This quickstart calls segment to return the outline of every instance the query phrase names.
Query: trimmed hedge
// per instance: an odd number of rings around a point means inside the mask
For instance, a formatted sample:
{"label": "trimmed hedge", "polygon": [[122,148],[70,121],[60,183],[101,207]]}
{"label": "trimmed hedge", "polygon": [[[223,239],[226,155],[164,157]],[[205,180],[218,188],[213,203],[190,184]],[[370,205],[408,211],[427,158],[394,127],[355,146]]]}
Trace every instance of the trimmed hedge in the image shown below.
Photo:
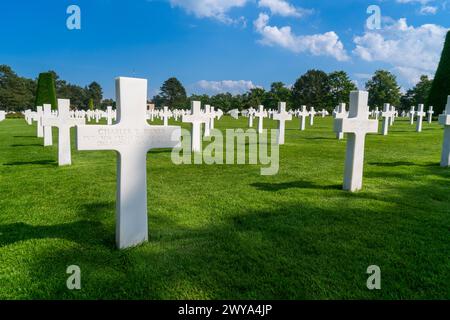
{"label": "trimmed hedge", "polygon": [[450,30],[447,34],[439,65],[434,78],[427,102],[427,106],[434,106],[434,109],[437,114],[441,114],[444,110],[446,105],[447,97],[450,93]]}
{"label": "trimmed hedge", "polygon": [[43,106],[43,104],[51,104],[52,109],[57,109],[56,91],[55,86],[55,81],[52,73],[41,73],[39,75],[36,95],[35,106]]}

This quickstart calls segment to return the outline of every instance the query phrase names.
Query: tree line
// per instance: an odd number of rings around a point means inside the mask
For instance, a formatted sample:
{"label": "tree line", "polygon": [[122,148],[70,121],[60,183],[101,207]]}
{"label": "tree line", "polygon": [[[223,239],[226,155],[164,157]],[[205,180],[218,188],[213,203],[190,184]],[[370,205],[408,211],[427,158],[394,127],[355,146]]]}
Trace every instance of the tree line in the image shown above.
{"label": "tree line", "polygon": [[[287,103],[288,108],[298,108],[302,105],[313,107],[317,110],[325,109],[331,112],[338,103],[348,103],[350,91],[358,89],[345,71],[336,71],[328,74],[320,70],[310,70],[301,75],[291,87],[286,86],[283,82],[273,82],[268,90],[261,88],[254,88],[243,94],[220,93],[215,95],[194,95],[187,96],[185,88],[179,80],[173,77],[165,81],[160,88],[160,93],[151,99],[158,109],[164,106],[172,108],[189,108],[190,102],[196,100],[223,110],[256,108],[260,105],[270,108],[276,108],[279,101],[283,101]],[[71,107],[84,110],[97,108],[104,109],[109,105],[115,106],[115,102],[109,99],[103,100],[103,91],[101,86],[95,81],[84,87],[78,86],[61,79],[54,70],[40,75],[39,79],[28,79],[17,75],[9,66],[0,65],[0,110],[21,111],[29,108],[33,108],[43,102],[51,103],[52,99],[39,95],[40,87],[54,86],[56,96],[71,100]],[[377,107],[381,109],[386,102],[396,106],[401,110],[408,110],[413,105],[426,102],[432,86],[433,81],[424,75],[414,87],[402,94],[395,75],[385,70],[378,70],[364,86],[369,93],[369,104],[372,108]],[[39,85],[40,81],[47,83],[47,85]]]}
{"label": "tree line", "polygon": [[[278,103],[282,101],[287,103],[288,108],[298,108],[302,105],[313,107],[317,110],[325,109],[330,112],[340,103],[348,103],[349,93],[353,90],[357,90],[356,86],[345,71],[336,71],[328,74],[320,70],[309,70],[297,79],[291,87],[286,86],[283,82],[273,82],[268,90],[261,88],[254,88],[243,94],[220,93],[215,95],[192,95],[188,97],[182,84],[177,78],[170,78],[163,83],[159,94],[154,97],[153,101],[158,109],[164,106],[172,108],[187,108],[191,101],[200,101],[204,104],[208,104],[226,111],[233,109],[246,109],[251,107],[256,108],[261,104],[268,108],[276,108]],[[432,81],[425,74],[421,77],[419,82],[404,94],[402,94],[395,75],[385,70],[379,70],[365,83],[365,88],[369,93],[369,105],[373,108],[377,107],[381,110],[386,102],[396,106],[401,110],[408,110],[413,104],[426,103],[431,87]]]}
{"label": "tree line", "polygon": [[17,75],[10,66],[4,65],[0,65],[0,109],[11,111],[23,111],[27,109],[33,109],[38,105],[45,103],[52,104],[52,108],[57,108],[55,101],[57,97],[71,100],[71,107],[84,110],[95,107],[105,109],[107,105],[114,105],[114,100],[103,100],[103,91],[101,85],[95,81],[84,87],[78,86],[61,79],[56,72],[50,71],[40,74],[38,78],[34,79],[30,79]]}

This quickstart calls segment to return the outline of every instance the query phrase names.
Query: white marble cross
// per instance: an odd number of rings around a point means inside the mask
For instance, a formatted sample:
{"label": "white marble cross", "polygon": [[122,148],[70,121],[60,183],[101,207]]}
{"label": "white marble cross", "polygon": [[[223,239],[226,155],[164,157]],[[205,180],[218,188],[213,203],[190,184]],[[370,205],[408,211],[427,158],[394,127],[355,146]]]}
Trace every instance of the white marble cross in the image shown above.
{"label": "white marble cross", "polygon": [[215,128],[215,119],[216,117],[219,121],[223,115],[223,111],[219,109],[216,111],[214,107],[211,107],[211,113],[212,117],[210,119],[210,128],[211,130]]}
{"label": "white marble cross", "polygon": [[113,113],[112,106],[107,106],[106,119],[107,117],[107,125],[112,125],[113,115]]}
{"label": "white marble cross", "polygon": [[278,128],[277,141],[279,145],[283,145],[285,141],[285,122],[287,121],[291,121],[292,119],[292,115],[291,115],[287,112],[286,111],[286,103],[284,102],[280,102],[279,105],[278,109],[278,113],[273,113],[273,120],[279,121],[278,122]]}
{"label": "white marble cross", "polygon": [[6,112],[2,110],[0,112],[0,122],[5,120],[6,116]]}
{"label": "white marble cross", "polygon": [[266,111],[264,110],[264,106],[260,104],[259,109],[255,114],[255,118],[256,116],[258,119],[258,133],[261,134],[263,133],[263,119],[267,117],[268,115]]}
{"label": "white marble cross", "polygon": [[310,116],[310,126],[313,126],[314,124],[314,118],[317,113],[314,108],[315,107],[311,107],[310,110],[309,114]]}
{"label": "white marble cross", "polygon": [[410,117],[410,123],[411,125],[414,124],[415,111],[415,106],[412,106],[410,112],[409,111]]}
{"label": "white marble cross", "polygon": [[382,125],[382,134],[386,136],[387,134],[388,136],[388,131],[390,122],[389,118],[393,117],[393,112],[389,103],[385,103],[387,104],[384,104],[384,109],[382,113],[383,120]]}
{"label": "white marble cross", "polygon": [[205,137],[209,137],[211,134],[211,118],[214,117],[213,113],[211,111],[211,106],[209,105],[205,105],[205,110],[204,114],[207,120],[205,123],[204,135]]}
{"label": "white marble cross", "polygon": [[323,119],[324,118],[327,116],[328,112],[324,109],[323,108],[320,112],[320,113]]}
{"label": "white marble cross", "polygon": [[256,110],[253,108],[249,108],[248,111],[248,126],[249,128],[253,128],[253,121],[255,116]]}
{"label": "white marble cross", "polygon": [[172,113],[167,106],[165,106],[162,113],[161,112],[161,117],[162,117],[164,122],[163,123],[165,124],[162,124],[166,127],[168,126],[168,122],[169,118],[173,117],[172,116]]}
{"label": "white marble cross", "polygon": [[374,115],[376,120],[380,119],[379,118],[380,112],[379,113],[379,108],[377,107],[375,107]]}
{"label": "white marble cross", "polygon": [[115,150],[118,154],[117,169],[116,228],[116,243],[120,249],[132,247],[148,240],[147,197],[147,154],[149,150],[159,148],[172,148],[179,146],[181,138],[181,128],[177,126],[152,126],[148,124],[145,117],[147,102],[147,79],[141,79],[120,77],[116,79],[117,123],[111,126],[99,125],[87,125],[78,127],[77,136],[77,150]]}
{"label": "white marble cross", "polygon": [[364,160],[365,138],[368,133],[378,133],[378,120],[368,120],[369,111],[368,108],[368,92],[364,91],[352,91],[350,94],[350,105],[348,118],[342,119],[335,119],[335,132],[343,132],[348,134],[348,140],[347,144],[343,188],[348,191],[355,192],[362,188]]}
{"label": "white marble cross", "polygon": [[[45,125],[44,126],[44,146],[51,146],[53,145],[52,128],[51,126]],[[48,119],[53,118],[51,107],[51,105],[49,104],[44,104],[43,107],[43,123],[45,123],[45,119]]]}
{"label": "white marble cross", "polygon": [[233,109],[228,112],[228,113],[232,118],[237,120],[239,117],[239,113],[241,112],[237,109]]}
{"label": "white marble cross", "polygon": [[58,99],[58,116],[50,118],[44,118],[44,125],[51,127],[58,127],[58,162],[59,166],[71,165],[71,147],[70,128],[79,125],[85,124],[85,119],[78,119],[70,117],[70,100],[64,99]]}
{"label": "white marble cross", "polygon": [[96,123],[100,123],[99,122],[101,115],[101,111],[97,109],[95,111],[95,119]]}
{"label": "white marble cross", "polygon": [[43,115],[43,107],[41,106],[37,106],[36,116],[37,126],[37,137],[40,138],[44,137],[44,133],[42,121]]}
{"label": "white marble cross", "polygon": [[[334,117],[336,119],[343,119],[347,117],[346,106],[346,104],[345,103],[341,103],[337,106],[336,111]],[[340,131],[335,133],[338,140],[340,140],[344,139],[344,132]]]}
{"label": "white marble cross", "polygon": [[32,123],[32,111],[30,109],[26,109],[28,110],[25,110],[25,119],[28,125],[31,125]]}
{"label": "white marble cross", "polygon": [[444,126],[444,138],[442,150],[441,161],[441,166],[444,167],[450,167],[450,94],[447,99],[447,104],[443,114],[439,116],[439,123]]}
{"label": "white marble cross", "polygon": [[300,130],[303,131],[305,130],[306,124],[306,119],[309,115],[309,111],[308,113],[307,108],[304,104],[301,109],[297,114],[297,115],[300,119]]}
{"label": "white marble cross", "polygon": [[417,113],[417,122],[416,131],[418,132],[422,132],[422,130],[423,118],[424,118],[426,114],[424,111],[424,106],[423,104],[419,104]]}
{"label": "white marble cross", "polygon": [[210,120],[205,114],[201,112],[201,101],[191,101],[191,114],[183,115],[182,120],[183,123],[192,123],[191,140],[191,148],[192,152],[200,152],[202,149],[201,145],[202,141],[201,132],[202,124]]}
{"label": "white marble cross", "polygon": [[428,112],[427,110],[428,118],[428,123],[431,124],[432,122],[432,118],[434,113],[433,106],[430,106]]}
{"label": "white marble cross", "polygon": [[388,122],[389,126],[392,126],[393,125],[395,121],[396,111],[394,106],[390,105],[389,112],[390,110],[390,114],[391,112],[389,119],[388,117]]}

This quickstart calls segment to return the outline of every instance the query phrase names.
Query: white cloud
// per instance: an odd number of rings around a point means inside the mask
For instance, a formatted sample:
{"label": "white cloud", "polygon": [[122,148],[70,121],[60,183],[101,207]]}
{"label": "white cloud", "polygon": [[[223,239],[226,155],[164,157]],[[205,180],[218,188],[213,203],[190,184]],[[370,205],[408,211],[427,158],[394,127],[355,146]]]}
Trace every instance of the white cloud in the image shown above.
{"label": "white cloud", "polygon": [[438,7],[436,6],[428,5],[431,3],[435,2],[435,0],[396,0],[397,3],[406,4],[416,4],[416,3],[421,5],[421,7],[418,12],[419,14],[424,15],[434,15],[438,12]]}
{"label": "white cloud", "polygon": [[425,24],[416,28],[407,24],[407,20],[403,18],[388,26],[381,30],[371,31],[366,31],[364,35],[355,37],[354,42],[356,46],[353,53],[362,59],[370,62],[377,61],[387,63],[410,84],[414,84],[419,78],[421,74],[433,75],[437,67],[446,33],[449,29],[438,25],[432,24]]}
{"label": "white cloud", "polygon": [[224,23],[230,24],[234,23],[238,23],[242,21],[243,17],[236,19],[229,17],[228,13],[231,9],[245,6],[250,0],[170,0],[170,4],[174,7],[180,7],[199,18],[211,18],[216,19]]}
{"label": "white cloud", "polygon": [[397,3],[419,3],[423,5],[427,5],[426,4],[431,2],[434,0],[396,0]]}
{"label": "white cloud", "polygon": [[313,10],[309,10],[301,8],[298,8],[292,5],[288,2],[284,0],[259,0],[258,5],[259,8],[268,8],[273,15],[279,15],[285,17],[301,17],[305,15],[313,12]]}
{"label": "white cloud", "polygon": [[263,37],[259,41],[261,44],[269,46],[279,46],[296,53],[308,52],[313,55],[318,56],[329,56],[333,57],[339,61],[345,61],[349,59],[344,47],[343,43],[339,40],[339,36],[333,31],[322,34],[306,35],[297,35],[293,34],[290,26],[285,26],[280,28],[268,25],[269,19],[269,15],[261,13],[256,21],[254,21],[255,30]]}
{"label": "white cloud", "polygon": [[437,12],[438,8],[434,6],[424,6],[419,10],[420,14],[425,15],[435,15]]}
{"label": "white cloud", "polygon": [[252,81],[240,80],[231,80],[213,81],[201,80],[194,85],[194,89],[193,91],[211,94],[224,93],[228,92],[234,94],[241,94],[246,92],[251,89],[259,87],[259,86],[254,85]]}

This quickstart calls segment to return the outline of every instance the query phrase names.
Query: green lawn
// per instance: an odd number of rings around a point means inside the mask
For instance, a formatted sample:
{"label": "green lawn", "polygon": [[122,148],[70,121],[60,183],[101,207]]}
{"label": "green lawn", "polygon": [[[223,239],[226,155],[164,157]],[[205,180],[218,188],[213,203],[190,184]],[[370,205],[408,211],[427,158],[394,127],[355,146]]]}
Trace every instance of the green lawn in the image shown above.
{"label": "green lawn", "polygon": [[[114,152],[77,152],[73,144],[72,154],[73,166],[57,167],[57,147],[42,147],[43,140],[35,137],[36,125],[28,126],[23,119],[0,122],[0,299],[7,299],[118,299],[450,299],[450,169],[439,168],[443,129],[437,124],[424,124],[424,132],[419,135],[407,120],[397,120],[388,136],[375,135],[367,136],[364,191],[354,194],[341,191],[345,148],[345,141],[337,141],[332,130],[332,118],[316,118],[316,125],[303,133],[298,130],[298,118],[287,125],[286,145],[280,147],[280,173],[275,176],[260,176],[260,166],[238,165],[173,165],[169,152],[159,150],[148,153],[148,191],[149,243],[124,251],[115,249],[115,212],[116,156]],[[66,267],[77,264],[81,269],[81,291],[69,291],[66,287]],[[373,264],[380,266],[382,275],[382,290],[368,291],[366,268]],[[246,119],[235,120],[226,117],[215,124],[219,128],[246,127]],[[275,122],[266,121],[266,126],[275,127]]]}

